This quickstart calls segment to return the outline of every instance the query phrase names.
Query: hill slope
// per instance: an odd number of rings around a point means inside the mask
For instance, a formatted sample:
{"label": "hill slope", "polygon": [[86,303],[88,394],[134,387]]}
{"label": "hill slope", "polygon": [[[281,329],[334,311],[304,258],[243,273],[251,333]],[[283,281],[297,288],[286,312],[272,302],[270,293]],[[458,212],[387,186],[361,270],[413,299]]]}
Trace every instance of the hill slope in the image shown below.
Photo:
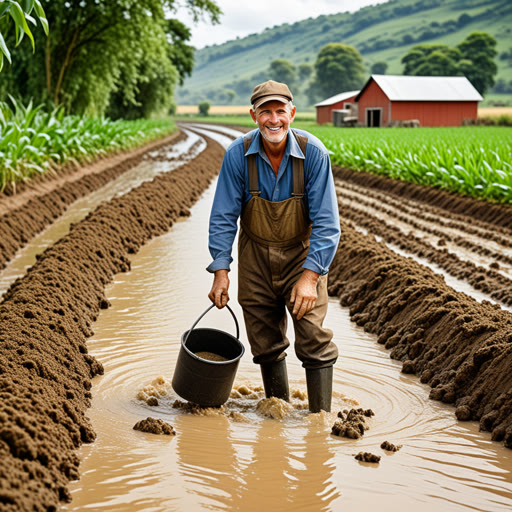
{"label": "hill slope", "polygon": [[[266,79],[266,69],[274,59],[285,58],[297,66],[303,63],[314,64],[318,51],[329,42],[340,42],[354,46],[361,53],[368,71],[373,63],[383,61],[388,64],[387,74],[401,74],[403,67],[400,61],[413,45],[425,43],[440,43],[455,46],[474,31],[489,32],[498,42],[498,56],[507,52],[511,57],[507,59],[496,59],[499,68],[498,77],[508,82],[512,80],[512,3],[508,0],[391,0],[386,3],[364,8],[354,13],[345,12],[333,15],[324,15],[291,24],[284,24],[244,38],[205,48],[196,52],[196,62],[193,74],[177,92],[178,104],[194,104],[204,99],[219,103],[244,104],[248,102],[247,92],[257,83]],[[304,95],[299,95],[299,102],[304,105],[307,101]],[[226,91],[233,90],[236,96]]]}

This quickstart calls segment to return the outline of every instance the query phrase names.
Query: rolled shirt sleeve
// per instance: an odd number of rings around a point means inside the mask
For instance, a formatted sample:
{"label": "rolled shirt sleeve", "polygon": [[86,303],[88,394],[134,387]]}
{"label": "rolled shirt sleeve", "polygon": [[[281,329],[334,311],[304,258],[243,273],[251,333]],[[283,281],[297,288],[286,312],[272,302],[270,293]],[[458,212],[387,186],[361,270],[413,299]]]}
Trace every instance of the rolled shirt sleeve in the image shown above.
{"label": "rolled shirt sleeve", "polygon": [[337,250],[340,237],[340,227],[338,205],[331,168],[330,158],[327,152],[323,153],[315,146],[308,146],[307,151],[320,153],[314,158],[310,159],[306,158],[305,171],[305,182],[310,220],[312,221],[312,230],[310,238],[310,248],[303,268],[311,270],[323,275],[327,273]]}
{"label": "rolled shirt sleeve", "polygon": [[244,185],[245,159],[243,149],[243,143],[238,139],[229,146],[224,156],[220,171],[209,221],[209,248],[213,261],[206,269],[212,273],[221,269],[230,269],[230,265],[233,260],[231,255],[233,243],[237,230],[237,222],[241,212],[244,193]]}

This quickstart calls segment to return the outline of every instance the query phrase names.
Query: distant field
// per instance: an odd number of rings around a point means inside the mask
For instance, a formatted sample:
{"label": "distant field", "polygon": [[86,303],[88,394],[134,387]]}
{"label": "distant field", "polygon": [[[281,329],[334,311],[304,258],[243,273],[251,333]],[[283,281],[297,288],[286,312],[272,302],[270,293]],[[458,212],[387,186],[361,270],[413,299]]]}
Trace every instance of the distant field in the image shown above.
{"label": "distant field", "polygon": [[478,117],[496,117],[502,115],[507,115],[512,116],[512,107],[484,107],[478,109]]}

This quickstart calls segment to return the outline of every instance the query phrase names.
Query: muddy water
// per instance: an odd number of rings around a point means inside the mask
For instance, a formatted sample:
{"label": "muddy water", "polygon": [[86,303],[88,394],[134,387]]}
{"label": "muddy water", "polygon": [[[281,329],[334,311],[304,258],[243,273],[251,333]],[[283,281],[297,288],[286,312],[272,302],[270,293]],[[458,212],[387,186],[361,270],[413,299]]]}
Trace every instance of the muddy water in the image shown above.
{"label": "muddy water", "polygon": [[[204,269],[209,262],[206,240],[209,211],[214,190],[212,186],[192,210],[191,217],[175,225],[171,232],[148,243],[132,260],[132,271],[118,276],[107,292],[113,307],[102,313],[94,327],[95,335],[88,343],[90,352],[104,364],[105,375],[95,378],[90,416],[99,438],[80,450],[82,478],[71,485],[73,502],[62,510],[148,511],[257,510],[371,510],[460,511],[464,510],[503,511],[512,509],[512,452],[489,440],[489,434],[479,433],[477,424],[457,423],[451,407],[428,399],[429,388],[419,383],[418,378],[400,373],[400,366],[374,338],[349,321],[348,311],[332,300],[326,323],[334,332],[341,356],[335,367],[333,409],[332,414],[309,415],[301,392],[305,391],[304,372],[292,351],[287,358],[291,387],[297,391],[292,410],[280,420],[267,418],[256,407],[262,397],[258,367],[252,364],[245,334],[241,338],[247,349],[238,369],[235,387],[245,386],[254,393],[229,400],[224,408],[202,416],[172,407],[177,398],[170,385],[182,335],[209,304],[206,295],[212,282]],[[337,410],[356,406],[373,409],[375,415],[363,439],[355,441],[329,435]],[[136,422],[148,416],[160,418],[172,424],[178,434],[174,437],[149,435],[131,430]],[[212,310],[199,324],[234,332],[234,322],[226,311]],[[353,457],[362,450],[383,456],[379,465],[358,462]],[[239,320],[243,317],[236,301],[236,267],[231,273],[231,304]],[[137,397],[143,392],[158,394],[159,406],[151,407]],[[384,440],[404,446],[394,455],[379,449]]]}

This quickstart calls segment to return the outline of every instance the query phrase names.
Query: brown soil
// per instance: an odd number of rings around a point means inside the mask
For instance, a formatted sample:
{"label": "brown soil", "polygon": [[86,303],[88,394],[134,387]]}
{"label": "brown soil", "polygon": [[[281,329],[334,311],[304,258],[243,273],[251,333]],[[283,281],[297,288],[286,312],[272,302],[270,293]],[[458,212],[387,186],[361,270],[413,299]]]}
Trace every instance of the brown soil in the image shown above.
{"label": "brown soil", "polygon": [[387,441],[384,441],[381,445],[380,447],[384,450],[388,451],[395,452],[399,451],[402,447],[402,445],[396,445],[391,443]]}
{"label": "brown soil", "polygon": [[381,456],[376,455],[369,452],[360,452],[354,457],[358,460],[362,462],[379,463],[381,458]]}
{"label": "brown soil", "polygon": [[219,355],[211,352],[203,351],[201,352],[196,352],[195,355],[202,359],[212,361],[217,361],[219,362],[224,361],[228,361],[229,360],[224,357]]}
{"label": "brown soil", "polygon": [[360,439],[369,428],[369,426],[366,419],[372,417],[374,414],[371,409],[364,410],[361,408],[353,409],[341,411],[338,414],[338,418],[332,427],[331,433],[336,436],[349,438],[352,439]]}
{"label": "brown soil", "polygon": [[[492,438],[512,447],[512,314],[486,301],[481,303],[447,286],[442,276],[378,243],[374,236],[429,260],[510,305],[510,275],[502,269],[511,264],[512,206],[490,204],[379,177],[337,168],[333,170],[339,191],[342,237],[329,277],[329,291],[349,308],[354,321],[376,335],[393,358],[403,361],[403,372],[413,373],[432,387],[431,398],[454,404],[458,419],[479,421],[482,429],[492,432]],[[68,480],[78,478],[77,446],[96,437],[85,415],[90,402],[91,377],[103,372],[102,365],[87,353],[86,341],[101,308],[109,307],[103,291],[116,273],[129,270],[128,256],[151,238],[167,231],[180,216],[189,215],[189,209],[219,170],[223,149],[210,141],[208,149],[191,162],[102,205],[41,256],[25,277],[14,283],[0,304],[0,511],[55,510],[60,500],[69,500]],[[99,185],[75,194],[78,180],[64,192],[66,184],[14,208],[8,205],[11,198],[0,199],[6,214],[0,218],[0,266],[32,237],[55,219],[75,198]],[[389,216],[404,224],[412,218],[428,221],[429,238],[394,229]],[[476,254],[486,263],[476,265],[447,250],[452,245]],[[366,215],[346,196],[364,194]]]}
{"label": "brown soil", "polygon": [[115,274],[129,270],[128,254],[135,252],[152,237],[165,233],[179,217],[189,215],[189,209],[219,170],[223,151],[216,143],[210,142],[208,149],[190,163],[143,184],[127,194],[99,207],[83,221],[73,226],[70,233],[45,252],[24,278],[14,283],[0,302],[0,482],[0,502],[3,510],[56,510],[59,501],[70,499],[67,484],[69,480],[78,478],[78,460],[76,449],[84,442],[93,442],[95,435],[85,415],[90,403],[91,378],[103,372],[102,365],[87,353],[86,339],[93,334],[91,327],[101,309],[110,306],[104,295],[105,287]]}
{"label": "brown soil", "polygon": [[160,435],[171,435],[173,436],[177,434],[174,429],[171,425],[160,419],[156,419],[151,417],[141,420],[134,425],[133,429],[138,431]]}
{"label": "brown soil", "polygon": [[[390,357],[403,361],[403,373],[415,373],[432,387],[431,398],[455,405],[458,420],[479,420],[481,429],[492,433],[492,439],[504,442],[505,446],[512,447],[512,314],[487,301],[481,303],[447,286],[440,275],[408,258],[400,256],[374,239],[374,234],[410,252],[434,261],[451,273],[471,283],[507,304],[511,304],[512,283],[509,278],[496,272],[496,254],[486,254],[490,270],[483,269],[464,261],[442,248],[435,247],[404,233],[368,213],[362,217],[353,206],[341,201],[342,234],[338,251],[330,271],[329,293],[340,297],[341,304],[350,308],[352,319],[367,331],[378,335],[378,341],[391,350]],[[470,237],[477,229],[483,242],[493,242],[501,254],[510,254],[510,241],[512,233],[512,205],[493,205],[422,187],[367,174],[336,168],[334,172],[339,186],[348,188],[355,184],[363,189],[368,197],[378,192],[380,205],[409,200],[418,205],[417,219],[431,213],[435,223],[445,226],[454,223]],[[356,230],[363,227],[368,235]]]}

